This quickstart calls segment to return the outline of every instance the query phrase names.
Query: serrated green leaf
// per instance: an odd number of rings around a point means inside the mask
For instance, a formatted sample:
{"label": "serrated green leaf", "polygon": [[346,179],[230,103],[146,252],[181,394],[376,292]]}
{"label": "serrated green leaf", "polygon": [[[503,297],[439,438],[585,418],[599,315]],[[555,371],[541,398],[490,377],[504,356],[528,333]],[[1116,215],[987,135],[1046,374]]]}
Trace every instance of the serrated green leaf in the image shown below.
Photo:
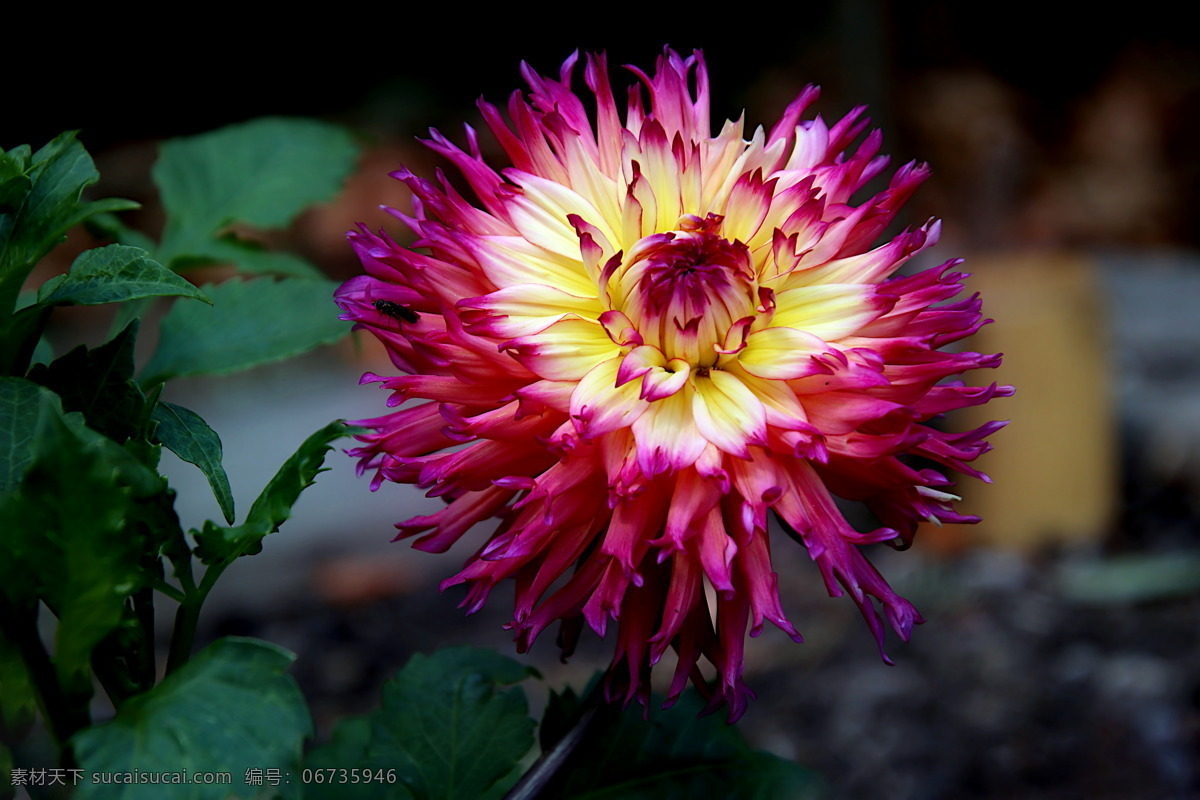
{"label": "serrated green leaf", "polygon": [[34,461],[42,455],[54,452],[64,434],[63,427],[76,439],[72,446],[99,453],[110,464],[120,480],[131,486],[142,497],[157,492],[163,483],[162,478],[110,439],[90,429],[85,425],[81,414],[63,412],[60,398],[53,392],[26,379],[0,377],[0,493],[16,488]]}
{"label": "serrated green leaf", "polygon": [[[713,800],[814,800],[821,795],[820,779],[811,772],[784,759],[750,748],[736,728],[715,715],[699,717],[705,703],[694,692],[688,692],[670,710],[653,710],[644,721],[640,707],[622,711],[618,722],[576,762],[563,788],[563,796],[577,800],[689,800],[698,796]],[[572,696],[563,701],[577,703]]]}
{"label": "serrated green leaf", "polygon": [[329,743],[313,749],[305,758],[303,767],[314,771],[329,770],[370,770],[370,780],[363,780],[357,783],[334,781],[307,784],[304,788],[304,800],[413,800],[414,795],[395,773],[394,762],[387,756],[380,755],[373,759],[366,755],[371,739],[371,720],[368,716],[342,720],[336,727]]}
{"label": "serrated green leaf", "polygon": [[343,420],[336,420],[309,436],[279,470],[253,504],[246,521],[250,525],[273,531],[290,516],[291,509],[303,490],[312,485],[317,474],[322,471],[325,455],[332,449],[331,443],[353,431]]}
{"label": "serrated green leaf", "polygon": [[[23,145],[8,151],[0,150],[0,213],[16,211],[32,184],[27,172],[32,151],[28,145]],[[0,239],[4,234],[4,229],[0,228]]]}
{"label": "serrated green leaf", "polygon": [[198,414],[184,407],[165,402],[159,402],[152,411],[151,418],[158,423],[156,434],[159,441],[181,459],[198,467],[208,480],[225,520],[232,525],[234,519],[234,501],[228,479],[222,463],[223,451],[222,442],[217,434]]}
{"label": "serrated green leaf", "polygon": [[[400,782],[395,786],[381,786],[378,797],[426,800],[481,800],[502,797],[513,768],[533,745],[533,720],[528,717],[525,693],[514,685],[536,673],[495,651],[461,647],[413,657],[394,679],[384,685],[381,708],[367,716],[369,738],[361,720],[348,720],[339,725],[331,744],[315,750],[305,766],[332,764],[334,758],[344,759],[340,766],[395,769]],[[310,786],[305,798],[332,798],[340,796]],[[410,794],[398,791],[401,784]]]}
{"label": "serrated green leaf", "polygon": [[165,481],[142,466],[114,442],[84,427],[78,414],[59,415],[51,408],[37,428],[32,448],[35,454],[17,490],[0,494],[0,578],[0,589],[15,606],[40,599],[58,618],[54,664],[60,681],[78,696],[90,695],[89,658],[92,649],[121,621],[125,599],[150,579],[143,571],[144,554],[156,552],[155,531],[133,522],[167,490]]}
{"label": "serrated green leaf", "polygon": [[153,171],[168,218],[160,253],[170,266],[179,257],[209,255],[208,242],[236,220],[266,228],[285,226],[306,206],[329,199],[337,192],[357,157],[358,148],[345,129],[313,120],[292,118],[262,118],[197,136],[165,142]]}
{"label": "serrated green leaf", "polygon": [[508,787],[496,785],[534,745],[534,722],[528,716],[525,692],[517,687],[504,689],[531,676],[530,670],[517,662],[492,651],[469,648],[449,648],[428,656],[416,655],[395,679],[384,686],[380,712],[373,717],[370,754],[392,753],[400,778],[420,800],[466,800],[501,796]]}
{"label": "serrated green leaf", "polygon": [[0,493],[15,489],[37,456],[41,433],[51,420],[61,415],[61,401],[54,393],[22,378],[0,378]]}
{"label": "serrated green leaf", "polygon": [[330,443],[355,431],[340,420],[331,423],[307,438],[298,449],[281,467],[257,498],[243,524],[236,527],[220,527],[208,520],[201,530],[192,532],[197,542],[196,554],[206,563],[228,562],[242,555],[258,553],[261,549],[261,539],[276,530],[290,515],[292,507],[304,489],[312,485],[317,474],[321,473],[326,453],[331,449]]}
{"label": "serrated green leaf", "polygon": [[[549,699],[538,727],[538,745],[544,751],[552,749],[570,730],[578,721],[581,713],[583,700],[569,685],[561,692],[551,690]],[[602,674],[598,674],[589,685],[589,691],[593,689],[596,681],[602,679]]]}
{"label": "serrated green leaf", "polygon": [[30,146],[26,144],[6,150],[0,147],[0,183],[13,177],[23,174],[28,164],[32,152]]}
{"label": "serrated green leaf", "polygon": [[5,222],[0,228],[0,275],[7,277],[9,271],[32,265],[54,245],[73,219],[79,204],[79,197],[84,187],[95,182],[99,177],[89,156],[71,131],[58,136],[31,156],[25,155],[17,160],[6,158],[5,204],[0,209],[0,216]]}
{"label": "serrated green leaf", "polygon": [[303,740],[312,733],[311,719],[295,681],[285,673],[294,656],[281,648],[257,640],[228,638],[210,645],[148,692],[125,702],[113,721],[81,732],[71,739],[79,765],[88,772],[228,773],[232,782],[222,785],[191,783],[170,786],[167,795],[162,785],[83,782],[75,789],[78,800],[158,800],[166,795],[175,800],[224,800],[230,796],[248,798],[257,796],[264,787],[245,783],[247,770],[279,769],[292,774],[292,782],[278,787],[285,797],[299,796],[298,766]]}
{"label": "serrated green leaf", "polygon": [[58,395],[26,379],[0,377],[0,492],[15,489],[34,460],[48,453],[54,453],[61,442],[64,428],[74,439],[71,445],[89,453],[98,453],[111,467],[118,479],[132,487],[139,497],[147,497],[159,491],[165,483],[163,478],[109,438],[87,427],[80,413],[64,413]]}
{"label": "serrated green leaf", "polygon": [[133,379],[133,354],[139,323],[135,320],[106,344],[89,350],[81,344],[49,365],[36,365],[30,370],[29,379],[56,392],[61,399],[64,410],[81,412],[90,428],[119,443],[139,434],[146,400],[139,386]]}
{"label": "serrated green leaf", "polygon": [[301,354],[317,346],[338,340],[349,332],[349,325],[337,319],[331,299],[336,284],[326,280],[287,279],[275,281],[266,278],[248,281],[236,279],[203,288],[213,303],[212,307],[191,303],[176,303],[162,321],[158,348],[143,371],[148,383],[160,382],[172,377],[201,374],[225,374]]}
{"label": "serrated green leaf", "polygon": [[115,244],[86,251],[77,258],[67,274],[58,276],[46,282],[38,291],[38,303],[45,305],[63,304],[86,305],[97,305],[157,296],[183,296],[211,302],[199,289],[152,259],[144,249],[119,244]]}
{"label": "serrated green leaf", "polygon": [[[3,193],[6,202],[0,206],[0,310],[10,310],[23,281],[36,262],[60,241],[70,227],[94,214],[137,207],[135,203],[115,199],[87,202],[81,200],[82,190],[99,178],[91,158],[72,132],[61,135],[27,158],[9,158],[4,169],[8,176]],[[23,170],[21,175],[13,175],[19,164]]]}

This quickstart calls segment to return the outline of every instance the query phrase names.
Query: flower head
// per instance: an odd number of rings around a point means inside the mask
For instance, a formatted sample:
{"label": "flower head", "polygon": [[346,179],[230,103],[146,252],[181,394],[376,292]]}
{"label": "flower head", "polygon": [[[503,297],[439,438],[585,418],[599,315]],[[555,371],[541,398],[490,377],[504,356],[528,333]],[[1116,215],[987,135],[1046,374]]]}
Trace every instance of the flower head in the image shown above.
{"label": "flower head", "polygon": [[[564,653],[571,652],[584,624],[600,634],[616,623],[616,654],[607,680],[610,699],[647,698],[650,668],[672,647],[677,655],[671,699],[692,679],[740,716],[750,693],[742,681],[743,640],[769,621],[800,642],[781,607],[770,554],[772,510],[808,550],[832,596],[850,592],[883,649],[884,618],[903,640],[921,619],[913,605],[895,594],[858,548],[876,542],[909,545],[918,522],[974,522],[956,512],[942,467],[987,480],[969,466],[1000,422],[959,434],[929,426],[941,413],[1011,393],[1010,387],[969,387],[949,376],[999,363],[999,356],[938,350],[984,325],[978,297],[947,303],[962,290],[957,260],[901,278],[896,270],[939,238],[935,220],[873,245],[929,171],[921,163],[902,166],[881,191],[856,206],[850,198],[886,168],[877,131],[856,142],[868,125],[859,107],[835,124],[801,117],[818,92],[805,88],[771,130],[746,134],[741,120],[710,132],[708,76],[700,53],[685,58],[667,49],[650,75],[639,69],[622,116],[603,55],[587,55],[582,72],[594,113],[571,88],[578,57],[567,59],[556,81],[522,67],[529,94],[513,93],[506,112],[480,100],[482,117],[513,166],[493,168],[468,126],[465,150],[434,130],[427,144],[461,172],[462,182],[394,173],[413,193],[413,214],[391,211],[417,234],[411,248],[363,228],[349,235],[367,271],[336,293],[344,315],[381,339],[402,375],[363,377],[392,391],[390,406],[417,401],[383,417],[359,422],[373,430],[352,453],[381,481],[413,483],[448,501],[444,510],[398,523],[399,538],[418,536],[414,548],[443,553],[479,522],[488,525],[482,546],[443,587],[466,584],[468,610],[479,610],[497,583],[515,581],[514,631],[521,650],[557,620]],[[860,533],[839,512],[834,496],[866,503],[884,527]],[[716,667],[715,686],[705,687],[700,659]]]}

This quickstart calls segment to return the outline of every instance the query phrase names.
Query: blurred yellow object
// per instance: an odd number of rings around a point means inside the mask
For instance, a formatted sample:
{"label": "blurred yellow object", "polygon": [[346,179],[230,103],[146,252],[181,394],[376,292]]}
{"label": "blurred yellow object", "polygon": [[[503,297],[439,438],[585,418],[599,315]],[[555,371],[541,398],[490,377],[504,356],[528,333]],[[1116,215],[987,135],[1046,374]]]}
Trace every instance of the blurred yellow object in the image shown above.
{"label": "blurred yellow object", "polygon": [[941,530],[925,524],[920,534],[935,548],[953,550],[976,543],[1029,551],[1048,544],[1096,540],[1108,531],[1117,502],[1117,445],[1109,363],[1107,317],[1097,284],[1097,267],[1080,255],[1059,253],[1023,253],[970,257],[964,267],[973,274],[966,286],[983,294],[985,315],[996,320],[967,342],[971,350],[1004,353],[1003,365],[988,378],[1017,387],[1015,396],[980,408],[968,408],[949,416],[947,423],[955,430],[969,430],[999,415],[1012,423],[996,436],[997,449],[981,457],[975,465],[993,478],[994,486],[961,480],[964,512],[984,517],[978,526],[954,526]]}

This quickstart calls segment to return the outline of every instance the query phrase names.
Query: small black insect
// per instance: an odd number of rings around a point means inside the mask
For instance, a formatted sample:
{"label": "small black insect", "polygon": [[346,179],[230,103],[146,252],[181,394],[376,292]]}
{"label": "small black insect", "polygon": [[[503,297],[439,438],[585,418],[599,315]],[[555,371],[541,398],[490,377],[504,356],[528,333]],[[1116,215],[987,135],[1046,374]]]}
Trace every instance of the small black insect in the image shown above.
{"label": "small black insect", "polygon": [[381,299],[374,302],[374,308],[382,314],[398,320],[411,323],[415,323],[419,321],[419,315],[409,308],[395,302]]}

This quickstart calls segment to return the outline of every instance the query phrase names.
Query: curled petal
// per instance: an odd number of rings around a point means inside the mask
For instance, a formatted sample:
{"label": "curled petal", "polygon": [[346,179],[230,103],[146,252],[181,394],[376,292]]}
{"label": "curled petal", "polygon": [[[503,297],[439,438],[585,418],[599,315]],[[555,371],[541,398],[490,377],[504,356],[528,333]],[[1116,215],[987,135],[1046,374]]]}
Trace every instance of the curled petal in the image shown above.
{"label": "curled petal", "polygon": [[643,341],[634,324],[624,313],[616,310],[610,310],[599,314],[598,318],[610,339],[618,345],[638,347],[642,345]]}
{"label": "curled petal", "polygon": [[648,408],[648,402],[641,399],[637,386],[628,384],[618,385],[617,376],[622,360],[619,356],[600,363],[588,372],[579,382],[572,396],[570,413],[583,437],[592,438],[617,429],[630,427]]}
{"label": "curled petal", "polygon": [[651,369],[643,378],[642,382],[641,397],[647,401],[654,402],[670,396],[681,390],[687,383],[690,376],[690,365],[683,359],[675,358],[660,368]]}
{"label": "curled petal", "polygon": [[634,348],[623,357],[617,376],[617,385],[623,385],[643,376],[656,368],[663,368],[667,363],[667,359],[658,348],[648,345],[643,345]]}

